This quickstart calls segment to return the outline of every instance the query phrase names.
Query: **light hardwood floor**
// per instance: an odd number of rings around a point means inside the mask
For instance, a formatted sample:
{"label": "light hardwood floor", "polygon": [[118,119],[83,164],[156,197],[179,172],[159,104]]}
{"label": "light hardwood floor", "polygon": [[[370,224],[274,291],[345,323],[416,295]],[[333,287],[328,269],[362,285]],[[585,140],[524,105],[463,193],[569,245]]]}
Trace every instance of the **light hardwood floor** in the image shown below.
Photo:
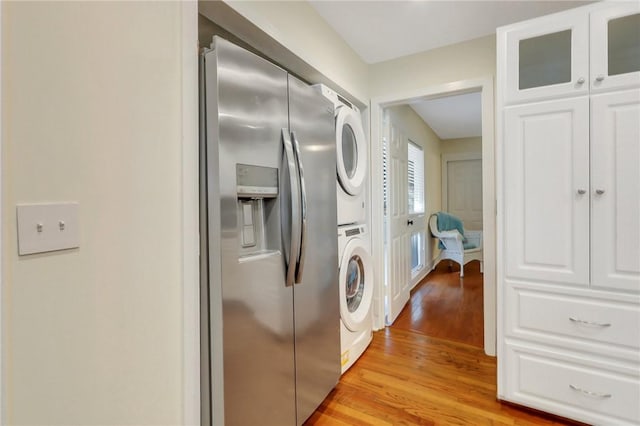
{"label": "light hardwood floor", "polygon": [[[404,322],[374,333],[373,343],[352,368],[343,375],[338,385],[305,424],[310,425],[522,425],[575,425],[569,421],[499,402],[496,398],[496,358],[486,356],[477,343],[477,332],[464,333],[464,325],[447,326],[452,333],[448,336],[431,337],[424,334],[424,330],[428,331],[432,309],[424,299],[437,294],[457,294],[458,300],[465,300],[464,293],[469,290],[467,303],[478,298],[478,288],[472,289],[471,282],[478,280],[479,270],[474,270],[475,278],[470,268],[466,273],[462,292],[451,288],[453,278],[444,275],[451,274],[444,263],[413,292],[412,299],[403,313],[408,319]],[[445,314],[439,316],[453,322],[469,323],[464,314],[459,315]],[[424,318],[425,329],[416,329],[421,322],[417,317]],[[422,314],[416,314],[413,322],[411,311],[422,309]],[[479,300],[481,313],[482,294],[480,285]],[[468,339],[472,344],[461,342]],[[451,306],[457,305],[450,301]]]}

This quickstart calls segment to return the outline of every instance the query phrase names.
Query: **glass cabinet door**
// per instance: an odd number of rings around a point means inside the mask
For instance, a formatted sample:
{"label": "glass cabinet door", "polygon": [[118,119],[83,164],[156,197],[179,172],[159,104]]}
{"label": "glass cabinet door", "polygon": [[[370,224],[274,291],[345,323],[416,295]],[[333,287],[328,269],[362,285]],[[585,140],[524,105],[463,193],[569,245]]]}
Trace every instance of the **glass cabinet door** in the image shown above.
{"label": "glass cabinet door", "polygon": [[507,88],[506,99],[508,103],[588,93],[588,15],[584,13],[565,13],[562,19],[557,19],[552,15],[529,21],[525,24],[519,24],[506,32],[506,64]]}
{"label": "glass cabinet door", "polygon": [[597,10],[591,13],[591,74],[590,83],[592,91],[599,91],[611,89],[622,89],[640,86],[640,2],[625,2],[601,10]]}

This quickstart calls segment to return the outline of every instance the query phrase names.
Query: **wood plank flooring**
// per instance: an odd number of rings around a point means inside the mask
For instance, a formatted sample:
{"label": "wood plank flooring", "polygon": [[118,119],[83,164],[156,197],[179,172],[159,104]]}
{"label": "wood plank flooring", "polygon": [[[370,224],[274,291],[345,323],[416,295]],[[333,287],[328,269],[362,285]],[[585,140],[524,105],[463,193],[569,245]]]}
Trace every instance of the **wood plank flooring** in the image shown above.
{"label": "wood plank flooring", "polygon": [[437,266],[426,278],[413,289],[410,301],[397,318],[392,327],[396,329],[412,330],[430,336],[468,344],[482,348],[484,344],[483,337],[483,276],[480,272],[480,262],[471,262],[465,266],[465,276],[461,279],[459,275],[459,267],[456,263],[450,270],[447,261],[442,261]]}
{"label": "wood plank flooring", "polygon": [[[578,425],[573,422],[500,402],[496,398],[496,358],[486,356],[481,348],[482,336],[476,332],[462,333],[463,325],[451,325],[450,335],[474,344],[468,344],[425,335],[420,327],[430,332],[429,323],[433,316],[467,324],[475,320],[456,313],[456,306],[464,305],[466,296],[445,283],[439,292],[453,294],[458,301],[441,302],[448,306],[436,315],[424,298],[429,299],[429,294],[438,290],[424,290],[427,285],[423,284],[414,291],[409,305],[421,312],[413,316],[410,307],[401,314],[404,319],[401,323],[374,333],[373,342],[360,359],[342,377],[340,382],[306,423],[306,425],[490,425]],[[468,290],[469,299],[482,298],[482,291],[474,286],[471,270],[464,279],[464,294]],[[438,267],[434,276],[449,274],[446,264]]]}

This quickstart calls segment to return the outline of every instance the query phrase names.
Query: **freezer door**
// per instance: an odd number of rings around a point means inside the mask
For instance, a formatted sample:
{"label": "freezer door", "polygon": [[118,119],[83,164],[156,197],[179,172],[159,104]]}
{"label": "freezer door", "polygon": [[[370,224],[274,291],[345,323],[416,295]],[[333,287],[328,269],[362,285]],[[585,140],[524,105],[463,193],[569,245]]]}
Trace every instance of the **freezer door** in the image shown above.
{"label": "freezer door", "polygon": [[337,272],[338,262],[336,196],[336,159],[333,105],[326,99],[296,78],[289,76],[290,126],[293,144],[299,156],[301,178],[301,191],[306,202],[303,208],[303,233],[294,294],[297,424],[301,425],[313,412],[338,382],[340,374],[339,296]]}
{"label": "freezer door", "polygon": [[212,418],[214,424],[237,425],[291,425],[295,423],[295,384],[293,312],[293,287],[285,284],[285,259],[282,241],[291,237],[281,224],[289,215],[281,209],[281,200],[285,207],[292,197],[283,186],[282,166],[283,152],[282,129],[288,130],[287,73],[280,68],[222,39],[216,39],[213,50],[204,55],[206,144],[206,195],[208,231],[208,253],[210,340]]}

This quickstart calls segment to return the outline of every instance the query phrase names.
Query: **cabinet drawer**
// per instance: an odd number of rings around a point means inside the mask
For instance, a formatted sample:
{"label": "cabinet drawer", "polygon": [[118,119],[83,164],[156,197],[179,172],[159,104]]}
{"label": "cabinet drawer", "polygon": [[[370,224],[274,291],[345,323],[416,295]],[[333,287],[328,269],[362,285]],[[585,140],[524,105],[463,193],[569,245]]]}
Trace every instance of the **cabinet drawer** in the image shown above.
{"label": "cabinet drawer", "polygon": [[508,328],[507,333],[512,336],[563,346],[572,349],[580,349],[640,362],[640,306],[635,304],[608,301],[536,291],[510,284],[507,288],[507,299],[506,304]]}
{"label": "cabinet drawer", "polygon": [[507,344],[506,357],[508,388],[507,396],[513,401],[571,418],[598,424],[637,424],[640,420],[640,379],[636,376],[628,376],[576,362],[574,358],[565,358],[560,354],[546,353]]}

